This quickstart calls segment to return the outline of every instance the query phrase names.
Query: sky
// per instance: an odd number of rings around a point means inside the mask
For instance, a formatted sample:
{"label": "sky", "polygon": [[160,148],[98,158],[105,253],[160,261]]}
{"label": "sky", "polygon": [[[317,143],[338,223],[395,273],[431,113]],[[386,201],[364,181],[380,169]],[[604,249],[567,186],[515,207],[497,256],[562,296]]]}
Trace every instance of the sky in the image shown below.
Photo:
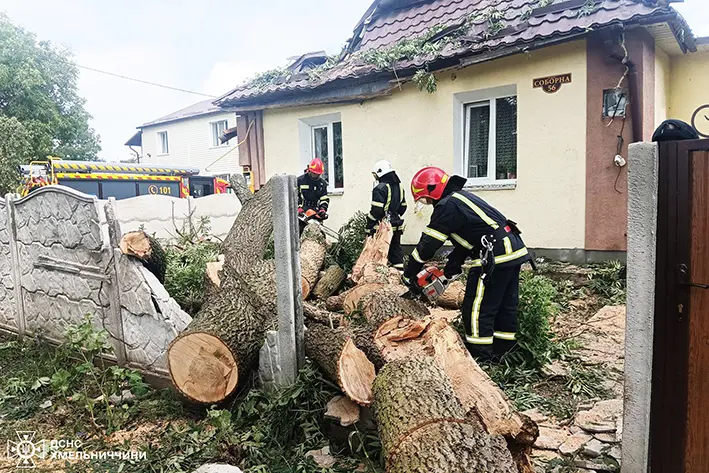
{"label": "sky", "polygon": [[[286,64],[289,57],[312,51],[324,50],[330,54],[338,53],[372,0],[122,0],[118,2],[99,0],[0,0],[0,10],[8,14],[12,21],[36,33],[39,38],[69,47],[74,52],[76,64],[144,80],[216,96],[222,95],[256,73]],[[133,82],[82,69],[79,82],[80,94],[87,100],[86,108],[93,117],[91,124],[102,137],[101,160],[116,161],[133,157],[124,143],[134,134],[137,126],[208,98]],[[672,4],[686,17],[697,36],[709,36],[709,0],[687,0],[682,4]]]}

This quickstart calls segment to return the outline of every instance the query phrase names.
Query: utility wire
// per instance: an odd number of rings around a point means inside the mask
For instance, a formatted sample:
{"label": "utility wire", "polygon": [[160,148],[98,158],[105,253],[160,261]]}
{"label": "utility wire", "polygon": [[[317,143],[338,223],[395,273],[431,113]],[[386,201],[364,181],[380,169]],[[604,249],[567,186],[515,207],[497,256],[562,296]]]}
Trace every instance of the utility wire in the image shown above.
{"label": "utility wire", "polygon": [[77,64],[74,65],[79,68],[112,76],[136,82],[154,86],[167,89],[191,94],[198,95],[211,98],[217,98],[217,96],[202,93],[161,84],[126,76],[119,74],[101,70],[94,68]]}

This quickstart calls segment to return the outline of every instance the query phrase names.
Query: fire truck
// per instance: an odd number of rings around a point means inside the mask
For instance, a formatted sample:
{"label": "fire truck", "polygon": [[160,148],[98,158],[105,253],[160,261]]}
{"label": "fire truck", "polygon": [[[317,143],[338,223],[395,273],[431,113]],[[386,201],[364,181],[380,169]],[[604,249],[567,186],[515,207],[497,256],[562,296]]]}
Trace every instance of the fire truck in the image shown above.
{"label": "fire truck", "polygon": [[199,197],[230,192],[230,187],[227,181],[214,176],[199,175],[199,168],[177,166],[62,160],[58,158],[49,157],[47,161],[37,161],[19,167],[24,181],[18,192],[23,196],[38,188],[49,185],[62,185],[102,199],[114,198],[123,199],[144,195],[159,195],[183,198],[191,197]]}

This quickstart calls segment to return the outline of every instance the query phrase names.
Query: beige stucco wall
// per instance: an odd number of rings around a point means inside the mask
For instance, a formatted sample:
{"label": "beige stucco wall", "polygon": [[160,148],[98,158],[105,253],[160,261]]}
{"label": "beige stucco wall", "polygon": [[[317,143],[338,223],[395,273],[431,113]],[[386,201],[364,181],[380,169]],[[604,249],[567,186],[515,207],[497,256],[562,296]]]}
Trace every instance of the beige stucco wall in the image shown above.
{"label": "beige stucco wall", "polygon": [[660,47],[656,46],[655,51],[655,128],[668,118],[669,114],[671,82],[671,71],[670,58]]}
{"label": "beige stucco wall", "polygon": [[[372,186],[371,167],[378,159],[390,159],[407,187],[414,173],[423,166],[434,165],[453,171],[456,161],[463,158],[454,155],[454,143],[463,132],[455,126],[455,115],[460,109],[455,105],[454,94],[503,86],[516,86],[518,101],[518,178],[515,190],[474,191],[518,223],[528,246],[547,248],[584,248],[586,113],[586,48],[585,39],[438,75],[438,92],[429,95],[408,84],[389,97],[352,105],[336,105],[264,111],[266,169],[268,176],[278,173],[300,174],[304,168],[300,152],[299,119],[340,112],[342,122],[345,183],[344,193],[331,199],[331,218],[327,223],[336,229],[356,211],[368,212]],[[572,72],[572,83],[566,84],[554,95],[532,87],[534,78]],[[428,208],[419,215],[408,214],[404,243],[416,243],[431,214]]]}
{"label": "beige stucco wall", "polygon": [[[703,52],[671,57],[670,94],[670,116],[690,123],[694,112],[700,105],[709,104],[709,52]],[[707,133],[708,127],[700,127],[700,131]]]}

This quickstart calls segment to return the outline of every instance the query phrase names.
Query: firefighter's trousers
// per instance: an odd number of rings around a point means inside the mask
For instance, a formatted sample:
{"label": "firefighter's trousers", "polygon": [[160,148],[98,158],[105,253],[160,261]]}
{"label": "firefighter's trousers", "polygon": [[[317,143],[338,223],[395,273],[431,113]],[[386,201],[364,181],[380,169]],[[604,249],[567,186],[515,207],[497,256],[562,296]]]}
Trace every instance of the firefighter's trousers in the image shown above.
{"label": "firefighter's trousers", "polygon": [[403,260],[404,262],[404,254],[403,250],[401,246],[401,238],[403,231],[401,230],[395,230],[393,233],[389,249],[388,256],[388,260],[391,265],[395,268],[402,270],[404,269]]}
{"label": "firefighter's trousers", "polygon": [[500,357],[515,347],[518,324],[519,283],[520,265],[509,267],[499,267],[495,269],[487,284],[483,283],[481,276],[481,268],[472,267],[468,275],[466,290],[462,308],[462,313],[466,334],[466,346],[473,356],[482,360],[487,360]]}

